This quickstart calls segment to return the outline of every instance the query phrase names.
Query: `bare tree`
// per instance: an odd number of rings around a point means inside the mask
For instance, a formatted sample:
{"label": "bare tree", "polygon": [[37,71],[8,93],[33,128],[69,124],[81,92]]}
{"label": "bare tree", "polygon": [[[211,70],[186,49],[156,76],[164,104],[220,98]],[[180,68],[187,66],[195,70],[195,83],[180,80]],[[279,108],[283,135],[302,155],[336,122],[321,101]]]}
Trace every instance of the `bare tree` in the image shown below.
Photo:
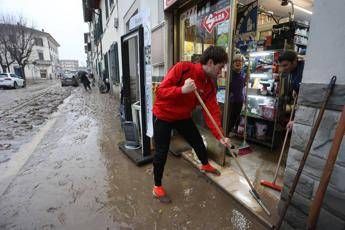
{"label": "bare tree", "polygon": [[[24,18],[20,16],[16,18],[17,17],[11,16],[2,16],[0,26],[0,46],[4,46],[4,53],[3,57],[8,69],[8,63],[12,62],[16,62],[21,68],[23,77],[25,80],[25,73],[24,69],[28,62],[34,45],[34,41],[35,29],[27,27],[27,22]],[[8,57],[10,57],[10,61]]]}
{"label": "bare tree", "polygon": [[[10,57],[10,55],[7,49],[6,40],[3,40],[3,38],[0,34],[0,65],[1,67],[3,72],[9,72],[9,67],[12,63],[16,62]],[[1,31],[0,29],[0,33],[1,35]]]}

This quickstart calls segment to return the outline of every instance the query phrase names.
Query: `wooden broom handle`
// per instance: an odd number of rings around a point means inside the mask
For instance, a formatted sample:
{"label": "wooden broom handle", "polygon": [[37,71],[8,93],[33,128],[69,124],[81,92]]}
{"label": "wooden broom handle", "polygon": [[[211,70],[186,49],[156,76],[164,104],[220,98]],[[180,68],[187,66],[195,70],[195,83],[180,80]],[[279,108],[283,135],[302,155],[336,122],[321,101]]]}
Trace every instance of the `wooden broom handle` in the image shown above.
{"label": "wooden broom handle", "polygon": [[205,111],[213,124],[217,130],[218,133],[221,137],[223,139],[225,138],[223,134],[218,125],[209,111],[202,99],[198,92],[195,89],[194,92],[198,100]]}
{"label": "wooden broom handle", "polygon": [[[224,136],[222,132],[212,116],[202,99],[198,92],[195,89],[194,92],[201,105],[209,117],[213,124],[216,128],[220,136],[224,139]],[[255,193],[257,197],[259,196],[249,178],[242,167],[237,159],[237,158],[231,150],[230,146],[226,143],[226,147],[230,150],[229,151],[236,163],[246,180],[249,185],[250,189]]]}
{"label": "wooden broom handle", "polygon": [[332,174],[335,162],[336,162],[341,143],[345,134],[345,105],[343,108],[333,140],[333,144],[332,145],[325,165],[323,171],[317,191],[315,196],[312,202],[308,218],[307,227],[308,230],[312,230],[316,229],[317,222],[322,204],[323,204],[323,200]]}
{"label": "wooden broom handle", "polygon": [[[285,148],[286,143],[287,141],[288,135],[291,130],[289,130],[291,129],[287,130],[285,136],[283,145],[281,151],[280,155],[275,171],[273,182],[275,185],[278,175],[279,169],[283,155]],[[294,99],[293,105],[290,116],[289,121],[290,123],[292,120],[293,116],[297,102],[297,95]]]}

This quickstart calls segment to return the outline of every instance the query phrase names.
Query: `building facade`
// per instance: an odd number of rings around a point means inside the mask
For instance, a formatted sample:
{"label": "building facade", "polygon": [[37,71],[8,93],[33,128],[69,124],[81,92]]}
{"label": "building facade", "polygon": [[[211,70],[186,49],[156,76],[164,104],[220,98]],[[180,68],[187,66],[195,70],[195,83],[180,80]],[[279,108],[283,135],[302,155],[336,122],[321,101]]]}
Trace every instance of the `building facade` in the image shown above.
{"label": "building facade", "polygon": [[[59,54],[58,49],[60,45],[49,33],[43,31],[34,30],[34,41],[33,39],[34,45],[31,54],[28,60],[28,65],[24,68],[26,79],[50,79],[54,78],[58,75],[59,71]],[[15,63],[10,65],[9,69],[11,73],[15,73],[21,76],[21,69],[19,65]]]}
{"label": "building facade", "polygon": [[152,58],[152,73],[153,79],[159,79],[163,77],[165,68],[164,63],[164,28],[164,13],[162,1],[148,0],[133,0],[127,1],[105,0],[95,1],[83,0],[84,16],[84,21],[89,23],[89,32],[84,34],[85,48],[87,55],[88,64],[94,74],[100,78],[109,78],[112,86],[112,91],[116,97],[119,95],[120,87],[122,80],[122,66],[121,37],[131,31],[130,24],[131,19],[139,15],[142,11],[149,10],[150,28],[152,40],[161,46],[151,52]]}
{"label": "building facade", "polygon": [[[159,82],[169,67],[179,61],[193,61],[193,54],[200,54],[210,45],[221,45],[226,49],[231,61],[232,40],[235,16],[232,5],[237,2],[229,0],[205,1],[160,0],[156,1],[144,0],[119,1],[113,0],[83,0],[84,14],[84,20],[89,23],[89,34],[85,40],[85,49],[88,56],[88,63],[94,74],[100,78],[109,78],[112,86],[112,91],[116,97],[120,95],[120,90],[123,85],[131,84],[124,94],[138,95],[140,91],[136,85],[130,83],[136,80],[137,73],[140,62],[132,51],[139,49],[130,39],[140,24],[140,14],[150,7],[149,19],[150,23],[151,48],[152,82]],[[331,5],[319,0],[315,0],[314,14],[312,16],[310,32],[312,36],[306,57],[306,63],[291,141],[283,177],[284,186],[277,202],[282,206],[286,200],[289,188],[295,175],[308,138],[317,114],[321,99],[320,94],[326,87],[331,75],[337,75],[338,79],[335,91],[320,127],[300,181],[284,222],[285,229],[305,229],[310,205],[316,192],[327,156],[336,125],[339,119],[341,109],[344,104],[344,67],[343,63],[344,53],[341,48],[344,47],[344,17],[341,18],[341,12],[345,9],[342,0],[336,0]],[[343,229],[345,225],[345,216],[343,207],[345,203],[344,191],[344,183],[341,179],[344,174],[344,163],[345,149],[343,141],[335,168],[321,213],[318,229]],[[207,140],[208,151],[219,154],[214,157],[223,159],[219,153],[224,152],[211,140],[211,136],[207,132],[203,133]],[[270,2],[276,13],[284,9],[288,16],[288,10],[275,1],[262,1],[267,3],[266,8],[270,9]],[[223,101],[223,129],[227,130],[227,118],[228,104]],[[327,12],[338,12],[334,18],[327,17]],[[272,32],[272,25],[276,23],[271,22],[264,25]],[[266,36],[267,31],[263,27],[260,36]],[[202,25],[200,19],[208,19],[213,16],[213,20],[205,20]],[[331,48],[323,44],[338,44]],[[230,84],[226,83],[225,89],[228,90]],[[222,21],[217,23],[212,23],[216,19]],[[326,34],[333,34],[332,39]],[[239,1],[245,4],[249,1]],[[225,12],[232,12],[228,16]],[[225,15],[223,19],[218,15]],[[202,123],[197,120],[198,126]],[[326,61],[325,56],[330,57]]]}
{"label": "building facade", "polygon": [[72,60],[62,59],[64,60],[60,60],[59,63],[61,70],[65,72],[66,71],[77,71],[79,67],[79,61],[77,60]]}

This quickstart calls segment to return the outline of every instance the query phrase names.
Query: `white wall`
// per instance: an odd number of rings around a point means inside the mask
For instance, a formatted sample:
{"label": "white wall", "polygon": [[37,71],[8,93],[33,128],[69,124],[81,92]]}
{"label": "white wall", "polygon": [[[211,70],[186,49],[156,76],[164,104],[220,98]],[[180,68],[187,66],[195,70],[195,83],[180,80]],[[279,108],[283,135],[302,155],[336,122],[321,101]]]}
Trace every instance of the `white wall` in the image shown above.
{"label": "white wall", "polygon": [[345,15],[344,17],[345,9],[345,0],[334,0],[330,1],[320,0],[315,0],[311,24],[309,46],[308,44],[305,69],[303,75],[303,83],[328,83],[331,76],[336,75],[337,77],[337,84],[345,84]]}
{"label": "white wall", "polygon": [[[47,79],[49,79],[50,73],[54,79],[55,73],[55,72],[51,64],[50,66],[47,65],[37,65],[35,66],[31,64],[29,64],[24,68],[26,78],[31,79],[39,79],[40,77],[40,69],[44,69],[47,70]],[[44,36],[39,36],[42,38],[43,42],[43,46],[37,46],[35,45],[33,46],[31,54],[29,58],[29,63],[31,63],[34,61],[39,59],[38,51],[39,53],[39,51],[43,53],[44,59],[46,61],[54,61],[54,60],[51,60],[50,55],[52,51],[49,48],[48,41],[48,37]],[[18,67],[18,64],[15,63],[10,66],[10,72],[14,74],[14,67]],[[55,57],[55,63],[56,62],[56,58],[58,58],[58,53],[57,48],[54,44],[54,46],[57,52],[52,53],[53,57],[54,59]],[[53,45],[52,43],[49,45]]]}
{"label": "white wall", "polygon": [[[112,10],[109,7],[109,11],[112,11],[107,20],[105,10],[105,0],[101,0],[100,6],[102,11],[103,29],[104,32],[102,36],[102,49],[103,55],[108,52],[111,46],[114,42],[118,42],[119,67],[120,77],[122,74],[122,69],[121,46],[121,36],[126,34],[126,24],[133,12],[134,12],[137,8],[139,12],[142,9],[149,8],[150,10],[151,28],[156,26],[160,23],[158,19],[158,0],[118,0],[118,10],[116,7],[116,0],[115,1],[115,8]],[[114,19],[116,16],[119,20],[119,25],[117,29],[114,26]]]}

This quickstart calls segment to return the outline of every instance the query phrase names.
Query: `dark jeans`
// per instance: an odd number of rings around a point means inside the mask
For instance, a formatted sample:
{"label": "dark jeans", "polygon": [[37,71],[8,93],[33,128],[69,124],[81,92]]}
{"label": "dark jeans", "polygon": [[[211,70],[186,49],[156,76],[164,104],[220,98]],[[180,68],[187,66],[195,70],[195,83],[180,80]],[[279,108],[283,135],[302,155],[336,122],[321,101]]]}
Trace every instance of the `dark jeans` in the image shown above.
{"label": "dark jeans", "polygon": [[233,131],[234,128],[238,126],[240,119],[240,115],[242,108],[243,102],[230,102],[230,113],[229,130],[232,131]]}
{"label": "dark jeans", "polygon": [[91,90],[90,83],[91,82],[83,82],[83,87],[84,85],[85,90],[89,90],[87,89]]}
{"label": "dark jeans", "polygon": [[168,122],[155,118],[154,123],[154,134],[155,148],[156,152],[154,156],[153,162],[154,170],[154,181],[156,186],[161,186],[164,168],[166,161],[170,143],[171,133],[172,129],[175,129],[179,132],[195,151],[199,159],[202,163],[204,165],[208,163],[207,151],[200,134],[192,119],[189,119],[172,122]]}

